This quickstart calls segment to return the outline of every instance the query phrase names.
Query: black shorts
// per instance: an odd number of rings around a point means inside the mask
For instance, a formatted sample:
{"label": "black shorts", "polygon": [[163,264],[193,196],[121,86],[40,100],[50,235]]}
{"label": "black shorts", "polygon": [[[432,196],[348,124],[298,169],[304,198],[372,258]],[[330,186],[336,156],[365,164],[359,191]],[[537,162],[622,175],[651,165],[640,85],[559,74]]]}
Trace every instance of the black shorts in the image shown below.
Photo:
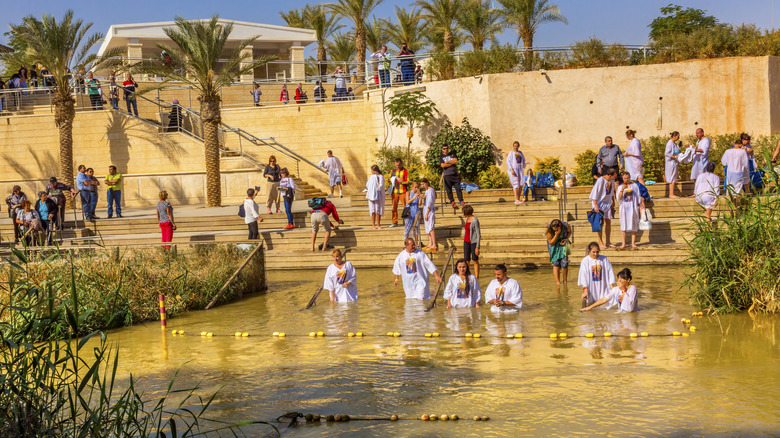
{"label": "black shorts", "polygon": [[469,242],[464,242],[464,257],[467,262],[472,261],[479,262],[479,256],[475,253],[478,246]]}

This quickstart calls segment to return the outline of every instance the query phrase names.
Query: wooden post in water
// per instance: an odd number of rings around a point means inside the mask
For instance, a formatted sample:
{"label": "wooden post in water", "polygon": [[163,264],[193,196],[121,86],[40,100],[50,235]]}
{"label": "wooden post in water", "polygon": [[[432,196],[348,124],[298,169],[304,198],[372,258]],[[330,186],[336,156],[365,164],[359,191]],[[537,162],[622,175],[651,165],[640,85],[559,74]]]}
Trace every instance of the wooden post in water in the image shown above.
{"label": "wooden post in water", "polygon": [[166,330],[166,320],[165,299],[165,295],[163,294],[159,294],[159,300],[160,316],[161,328],[163,331]]}

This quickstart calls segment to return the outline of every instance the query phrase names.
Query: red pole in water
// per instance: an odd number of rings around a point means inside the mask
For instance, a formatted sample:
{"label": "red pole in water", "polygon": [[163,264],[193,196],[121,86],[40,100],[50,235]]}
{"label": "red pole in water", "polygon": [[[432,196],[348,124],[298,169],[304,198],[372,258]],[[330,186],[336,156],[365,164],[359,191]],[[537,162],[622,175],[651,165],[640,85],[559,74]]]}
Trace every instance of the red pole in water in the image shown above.
{"label": "red pole in water", "polygon": [[164,330],[166,329],[166,317],[165,302],[165,298],[164,294],[159,294],[159,303],[160,313],[161,329]]}

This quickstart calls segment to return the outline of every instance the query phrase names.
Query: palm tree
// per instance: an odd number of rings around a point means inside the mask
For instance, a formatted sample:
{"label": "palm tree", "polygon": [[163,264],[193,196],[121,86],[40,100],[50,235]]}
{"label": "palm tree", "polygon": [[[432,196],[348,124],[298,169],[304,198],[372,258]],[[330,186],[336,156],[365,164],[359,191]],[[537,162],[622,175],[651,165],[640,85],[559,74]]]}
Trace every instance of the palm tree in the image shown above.
{"label": "palm tree", "polygon": [[379,51],[383,45],[386,45],[387,40],[390,38],[387,27],[386,20],[373,17],[371,21],[366,23],[366,41],[368,52],[373,53]]}
{"label": "palm tree", "polygon": [[200,116],[203,126],[206,173],[206,191],[207,207],[219,207],[221,201],[219,126],[221,122],[220,98],[221,88],[230,85],[240,75],[251,73],[258,67],[275,58],[264,56],[255,60],[250,53],[241,54],[243,50],[254,43],[257,37],[241,41],[234,49],[225,47],[233,28],[232,22],[221,22],[216,14],[209,20],[188,21],[179,16],[175,18],[175,27],[163,28],[164,32],[174,45],[157,44],[158,48],[168,53],[172,59],[172,63],[181,68],[171,69],[158,61],[145,61],[135,65],[133,69],[141,73],[151,74],[166,78],[153,89],[161,88],[171,81],[177,81],[191,86],[199,92]]}
{"label": "palm tree", "polygon": [[286,22],[287,26],[291,27],[300,28],[308,28],[306,25],[306,21],[304,17],[304,12],[299,9],[295,8],[285,12],[284,11],[280,12],[281,18]]}
{"label": "palm tree", "polygon": [[333,13],[352,22],[354,27],[354,35],[355,47],[357,52],[358,72],[363,73],[365,69],[364,65],[366,57],[366,23],[370,14],[383,0],[336,0],[335,3],[327,4],[326,8]]}
{"label": "palm tree", "polygon": [[404,8],[396,6],[395,11],[397,24],[385,19],[385,25],[390,39],[400,48],[401,44],[405,42],[412,51],[416,52],[424,47],[426,44],[424,36],[427,26],[422,22],[423,18],[420,14],[418,9],[413,9],[410,11]]}
{"label": "palm tree", "polygon": [[67,10],[59,23],[53,15],[44,14],[40,20],[31,15],[25,17],[20,25],[10,25],[12,34],[27,45],[26,54],[33,62],[42,64],[49,72],[55,87],[52,98],[55,111],[54,120],[59,131],[60,151],[60,175],[66,184],[73,185],[73,139],[72,132],[75,115],[75,101],[69,85],[70,73],[69,69],[74,70],[81,66],[87,69],[111,68],[120,64],[121,49],[107,50],[102,57],[88,53],[103,38],[102,34],[96,33],[86,36],[93,23],[84,24],[82,19],[74,19],[72,10]]}
{"label": "palm tree", "polygon": [[497,34],[502,32],[504,25],[501,16],[497,10],[492,8],[490,0],[473,0],[468,6],[458,20],[460,26],[465,32],[465,40],[471,44],[474,50],[482,50],[486,42],[495,40]]}
{"label": "palm tree", "polygon": [[327,13],[322,5],[306,5],[303,10],[297,9],[292,9],[286,12],[280,12],[280,16],[286,22],[288,26],[314,30],[318,46],[317,55],[317,60],[319,64],[318,74],[324,76],[327,72],[327,66],[325,63],[327,59],[326,43],[330,38],[333,33],[344,27],[343,25],[338,23],[338,18],[333,14]]}
{"label": "palm tree", "polygon": [[[342,34],[344,33],[337,33],[332,36],[332,41],[328,41],[326,44],[327,49],[330,54],[331,61],[338,63],[345,63],[353,61],[356,55],[355,44],[354,39],[350,33]],[[350,70],[348,67],[346,71]]]}
{"label": "palm tree", "polygon": [[422,17],[427,20],[431,30],[438,31],[443,35],[443,49],[449,52],[453,52],[457,47],[455,43],[457,34],[459,29],[458,21],[458,17],[462,15],[467,4],[467,0],[417,0],[416,5],[420,7]]}
{"label": "palm tree", "polygon": [[561,14],[558,6],[549,4],[549,0],[497,0],[503,6],[501,13],[508,25],[514,26],[518,34],[518,42],[522,40],[525,51],[525,57],[526,71],[532,68],[534,52],[532,51],[534,35],[540,24],[551,22],[561,22],[568,25],[566,17]]}

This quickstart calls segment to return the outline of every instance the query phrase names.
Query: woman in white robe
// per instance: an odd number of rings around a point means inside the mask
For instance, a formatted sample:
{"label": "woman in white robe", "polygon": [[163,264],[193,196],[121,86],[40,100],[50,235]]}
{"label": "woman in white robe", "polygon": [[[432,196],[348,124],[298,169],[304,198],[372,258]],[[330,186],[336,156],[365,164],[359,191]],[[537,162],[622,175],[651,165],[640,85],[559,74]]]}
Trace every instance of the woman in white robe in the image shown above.
{"label": "woman in white robe", "polygon": [[479,303],[481,299],[481,290],[478,281],[475,276],[471,274],[468,263],[465,259],[461,259],[456,262],[457,272],[451,275],[445,288],[443,297],[447,302],[447,309],[463,307],[480,307]]}
{"label": "woman in white robe", "polygon": [[368,179],[366,186],[366,196],[369,206],[369,212],[372,219],[372,225],[373,229],[381,229],[381,217],[384,213],[385,201],[385,181],[380,169],[376,164],[371,167],[372,174]]}
{"label": "woman in white robe", "polygon": [[741,193],[745,184],[747,184],[748,178],[748,154],[742,146],[741,141],[738,141],[733,148],[725,151],[721,161],[726,168],[726,173],[725,177],[727,186],[729,186],[729,194],[733,194],[737,195]]}
{"label": "woman in white robe", "polygon": [[636,241],[636,234],[641,214],[641,210],[644,209],[644,200],[640,194],[639,188],[637,184],[631,182],[631,177],[628,171],[621,174],[622,182],[618,187],[617,194],[617,198],[619,205],[619,218],[622,237],[622,244],[618,247],[625,250],[626,242],[626,233],[630,231],[632,248],[637,248]]}
{"label": "woman in white robe", "polygon": [[705,209],[705,214],[710,223],[713,209],[716,207],[720,190],[720,178],[713,173],[715,165],[714,163],[708,163],[704,172],[699,175],[696,180],[694,191],[697,203]]}
{"label": "woman in white robe", "polygon": [[506,161],[507,165],[507,171],[515,196],[515,205],[520,205],[521,203],[520,196],[523,184],[523,179],[526,162],[524,155],[519,149],[520,143],[516,141],[513,144],[513,150],[508,153]]}
{"label": "woman in white robe", "polygon": [[358,292],[356,282],[356,273],[353,265],[349,262],[343,260],[343,254],[339,249],[332,252],[334,263],[328,267],[324,278],[323,289],[329,291],[330,301],[339,303],[355,301],[358,299]]}
{"label": "woman in white robe", "polygon": [[624,154],[625,162],[625,169],[630,175],[632,181],[638,181],[644,185],[643,171],[644,173],[641,144],[640,140],[635,137],[636,130],[626,130],[626,136],[630,143]]}
{"label": "woman in white robe", "polygon": [[600,255],[600,248],[598,242],[591,242],[587,248],[588,254],[580,263],[578,278],[578,285],[583,288],[582,299],[587,299],[587,302],[591,304],[608,295],[611,288],[616,282],[612,266],[607,257]]}
{"label": "woman in white robe", "polygon": [[667,143],[665,150],[665,180],[669,185],[669,198],[679,198],[674,194],[675,192],[676,184],[678,179],[679,165],[678,158],[680,154],[680,151],[676,142],[678,141],[680,134],[676,130],[670,134],[670,139]]}
{"label": "woman in white robe", "polygon": [[600,305],[607,304],[607,309],[617,306],[617,312],[622,313],[624,312],[629,313],[639,311],[638,302],[638,293],[636,287],[630,284],[632,280],[632,275],[630,269],[626,268],[617,273],[617,286],[612,288],[607,295],[598,300],[594,303],[580,310],[583,311],[588,311]]}

